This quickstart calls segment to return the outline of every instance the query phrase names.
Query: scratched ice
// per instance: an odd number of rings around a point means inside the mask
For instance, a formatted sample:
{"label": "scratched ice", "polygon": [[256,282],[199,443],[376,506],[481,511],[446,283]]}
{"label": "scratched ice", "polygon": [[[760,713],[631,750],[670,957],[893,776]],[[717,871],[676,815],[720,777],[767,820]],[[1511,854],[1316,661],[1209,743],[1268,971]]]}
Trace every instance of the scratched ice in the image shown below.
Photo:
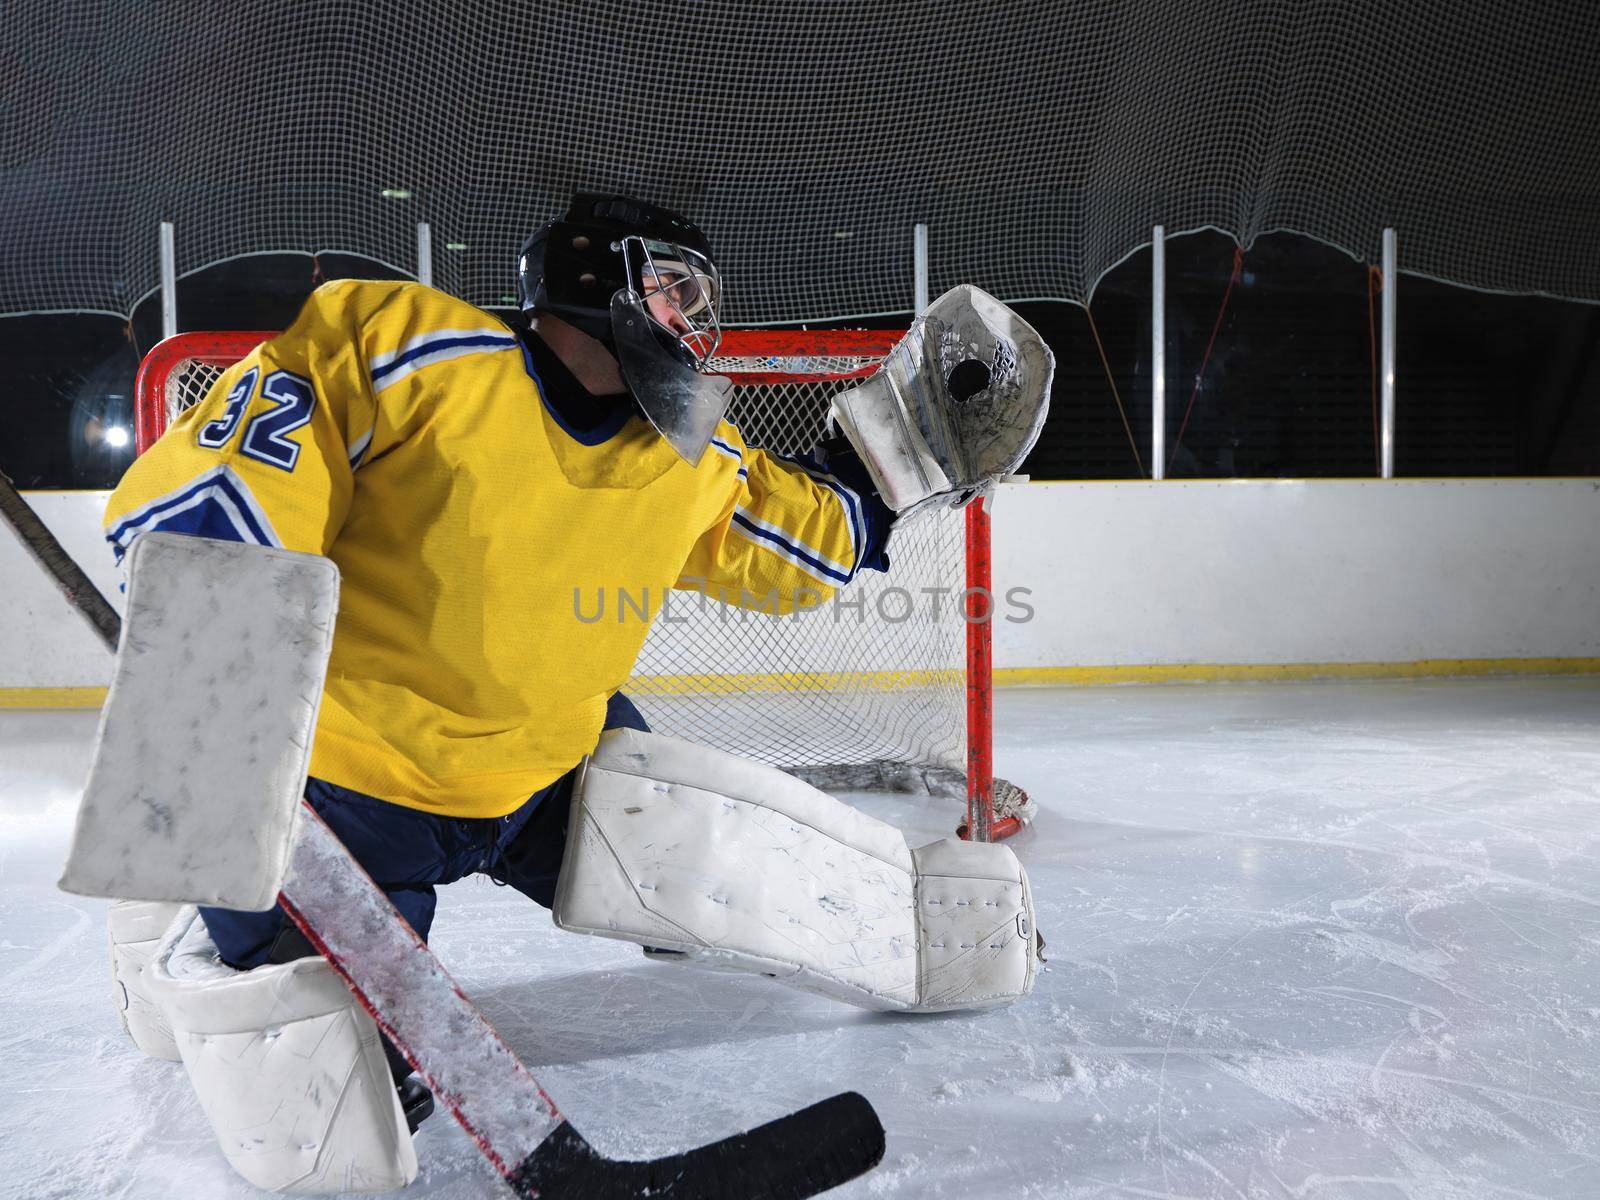
{"label": "scratched ice", "polygon": [[[434,940],[443,958],[590,1139],[613,1156],[659,1155],[720,1137],[846,1087],[867,1093],[883,1116],[890,1149],[880,1169],[835,1193],[842,1197],[1261,1197],[1458,1200],[1600,1196],[1600,682],[1551,680],[1009,691],[999,695],[999,767],[1042,801],[1039,823],[1013,844],[1030,868],[1051,963],[1029,1001],[981,1015],[879,1016],[751,979],[647,962],[627,945],[556,932],[544,912],[510,891],[471,881],[445,890]],[[110,1004],[101,905],[53,890],[94,723],[86,714],[0,713],[0,1030],[9,1076],[0,1104],[0,1197],[154,1200],[174,1192],[226,1199],[254,1195],[217,1153],[179,1067],[142,1058],[120,1038]],[[422,1175],[408,1194],[450,1200],[497,1194],[464,1135],[436,1116],[419,1136]],[[946,802],[856,798],[921,842],[947,833],[956,815]]]}

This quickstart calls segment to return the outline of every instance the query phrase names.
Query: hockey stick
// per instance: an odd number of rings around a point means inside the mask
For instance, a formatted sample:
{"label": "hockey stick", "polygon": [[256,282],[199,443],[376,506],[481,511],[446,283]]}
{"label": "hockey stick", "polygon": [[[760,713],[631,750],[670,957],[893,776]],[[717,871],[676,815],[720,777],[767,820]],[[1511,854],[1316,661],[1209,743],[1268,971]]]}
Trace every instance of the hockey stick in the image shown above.
{"label": "hockey stick", "polygon": [[110,650],[115,654],[120,630],[120,618],[78,565],[17,491],[9,478],[0,471],[0,514],[25,548],[62,592],[70,604],[80,613]]}
{"label": "hockey stick", "polygon": [[[697,1200],[798,1200],[848,1181],[877,1164],[884,1152],[884,1133],[869,1103],[855,1093],[843,1093],[756,1129],[685,1153],[642,1162],[614,1161],[601,1156],[561,1115],[547,1095],[357,862],[307,805],[302,806],[289,877],[283,884],[279,903],[346,982],[359,1000],[519,1196],[599,1198],[665,1196]],[[121,620],[9,484],[0,475],[0,513],[114,652]]]}
{"label": "hockey stick", "polygon": [[681,1154],[648,1161],[626,1162],[604,1158],[559,1114],[552,1101],[430,951],[307,804],[280,904],[346,982],[369,1012],[520,1197],[580,1197],[589,1200],[670,1195],[675,1200],[800,1200],[850,1180],[876,1164],[884,1153],[884,1134],[872,1107],[859,1093],[843,1093],[740,1135]]}

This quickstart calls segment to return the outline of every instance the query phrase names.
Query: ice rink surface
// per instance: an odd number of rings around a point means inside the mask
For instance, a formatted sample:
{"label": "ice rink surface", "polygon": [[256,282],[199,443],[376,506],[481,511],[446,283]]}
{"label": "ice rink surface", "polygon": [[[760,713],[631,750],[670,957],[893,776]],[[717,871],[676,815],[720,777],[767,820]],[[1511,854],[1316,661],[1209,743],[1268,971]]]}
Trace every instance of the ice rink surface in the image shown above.
{"label": "ice rink surface", "polygon": [[[766,982],[644,962],[636,948],[560,932],[522,896],[475,879],[444,890],[433,942],[443,959],[588,1138],[611,1156],[656,1156],[719,1138],[847,1088],[867,1094],[888,1128],[885,1162],[837,1197],[1429,1198],[1600,1197],[1600,680],[1579,679],[1011,690],[998,695],[998,769],[1041,801],[1038,823],[1012,842],[1032,878],[1050,963],[1028,1001],[979,1015],[877,1016]],[[31,1200],[255,1196],[216,1150],[179,1065],[144,1059],[122,1038],[112,1009],[101,904],[54,890],[96,717],[89,713],[0,712],[0,1035],[7,1078],[0,1100],[0,1196]],[[422,1175],[405,1194],[452,1200],[503,1195],[460,1129],[440,1113],[418,1135]],[[904,828],[913,844],[947,835],[957,816],[949,802],[857,796],[863,808]]]}

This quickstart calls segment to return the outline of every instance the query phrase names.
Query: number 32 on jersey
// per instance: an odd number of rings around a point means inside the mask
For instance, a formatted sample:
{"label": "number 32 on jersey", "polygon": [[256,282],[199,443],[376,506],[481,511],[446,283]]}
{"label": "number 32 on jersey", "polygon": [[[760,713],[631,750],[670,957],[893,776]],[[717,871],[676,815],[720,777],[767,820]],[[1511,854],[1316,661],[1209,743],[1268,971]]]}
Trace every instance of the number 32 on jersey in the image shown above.
{"label": "number 32 on jersey", "polygon": [[[300,453],[300,445],[285,436],[309,423],[315,403],[315,392],[309,380],[282,369],[268,375],[261,387],[261,395],[272,404],[245,423],[240,452],[246,456],[288,472],[293,472]],[[260,368],[251,367],[228,394],[223,415],[201,427],[197,436],[198,445],[205,448],[223,449],[236,433],[255,393]]]}

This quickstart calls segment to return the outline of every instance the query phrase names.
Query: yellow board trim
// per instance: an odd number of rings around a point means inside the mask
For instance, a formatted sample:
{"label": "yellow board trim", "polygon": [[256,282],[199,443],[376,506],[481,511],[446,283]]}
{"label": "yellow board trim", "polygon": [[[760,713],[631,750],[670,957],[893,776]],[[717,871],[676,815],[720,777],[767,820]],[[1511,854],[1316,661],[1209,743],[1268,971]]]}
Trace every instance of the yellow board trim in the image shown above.
{"label": "yellow board trim", "polygon": [[1070,686],[1092,686],[1140,684],[1232,682],[1278,682],[1508,676],[1554,676],[1600,674],[1600,658],[1433,659],[1408,662],[1214,664],[1198,663],[995,669],[995,686],[1065,685]]}
{"label": "yellow board trim", "polygon": [[[1533,658],[1525,659],[1434,659],[1409,662],[1220,664],[1198,663],[995,669],[995,686],[1096,686],[1146,684],[1241,682],[1291,682],[1509,676],[1563,676],[1600,674],[1600,658]],[[851,690],[883,691],[962,686],[961,673],[952,669],[888,672],[812,672],[638,676],[630,680],[625,691],[645,695],[743,695]],[[103,704],[107,689],[100,687],[0,688],[0,709],[97,709]]]}
{"label": "yellow board trim", "polygon": [[12,688],[0,688],[0,708],[87,709],[98,709],[103,705],[108,689],[104,687]]}

